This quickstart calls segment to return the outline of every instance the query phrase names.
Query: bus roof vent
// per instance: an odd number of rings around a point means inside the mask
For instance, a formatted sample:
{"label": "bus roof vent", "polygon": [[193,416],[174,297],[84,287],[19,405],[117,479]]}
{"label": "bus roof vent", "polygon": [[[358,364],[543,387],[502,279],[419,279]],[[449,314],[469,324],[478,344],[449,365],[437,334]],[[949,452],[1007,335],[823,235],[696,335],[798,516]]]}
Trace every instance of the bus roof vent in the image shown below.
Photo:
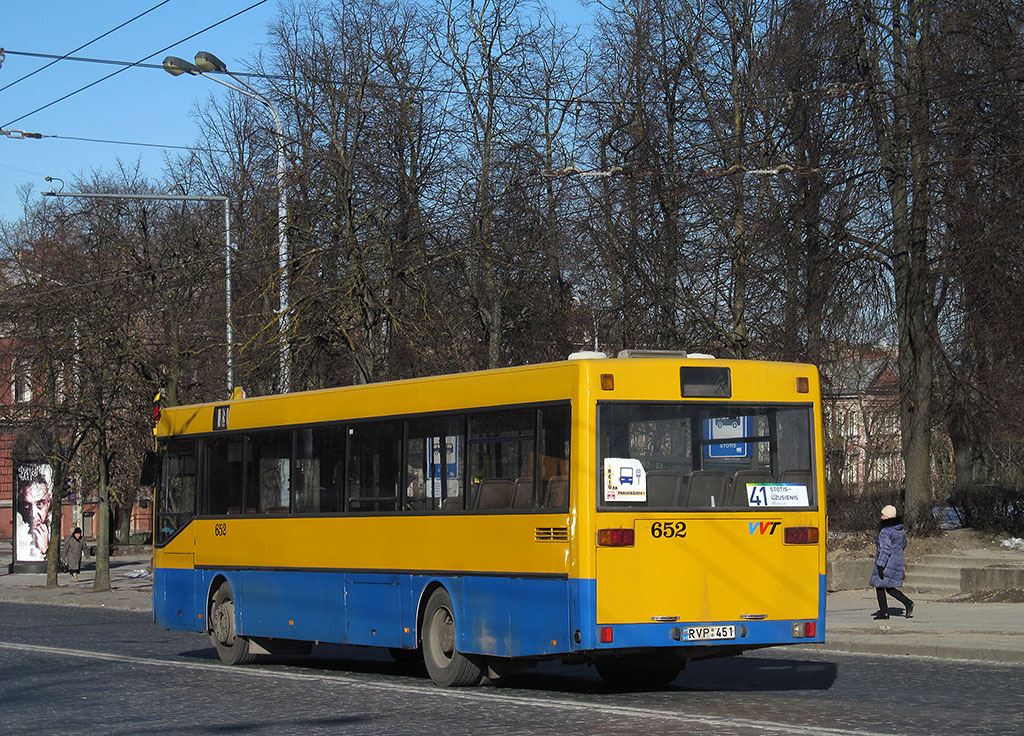
{"label": "bus roof vent", "polygon": [[685,351],[663,350],[647,350],[627,349],[619,352],[617,357],[621,359],[636,358],[671,358],[684,359],[690,357]]}
{"label": "bus roof vent", "polygon": [[568,356],[568,360],[602,359],[609,357],[605,353],[597,351],[581,351],[579,352],[574,352]]}

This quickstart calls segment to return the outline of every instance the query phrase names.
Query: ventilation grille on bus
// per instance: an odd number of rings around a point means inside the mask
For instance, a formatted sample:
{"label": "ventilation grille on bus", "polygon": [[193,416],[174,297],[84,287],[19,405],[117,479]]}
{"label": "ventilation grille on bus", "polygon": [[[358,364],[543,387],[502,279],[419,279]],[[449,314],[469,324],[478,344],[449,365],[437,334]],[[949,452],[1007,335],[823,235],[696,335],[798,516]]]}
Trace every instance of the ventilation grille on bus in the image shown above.
{"label": "ventilation grille on bus", "polygon": [[564,542],[569,540],[568,528],[563,527],[535,528],[535,540],[541,542],[547,541],[550,542]]}

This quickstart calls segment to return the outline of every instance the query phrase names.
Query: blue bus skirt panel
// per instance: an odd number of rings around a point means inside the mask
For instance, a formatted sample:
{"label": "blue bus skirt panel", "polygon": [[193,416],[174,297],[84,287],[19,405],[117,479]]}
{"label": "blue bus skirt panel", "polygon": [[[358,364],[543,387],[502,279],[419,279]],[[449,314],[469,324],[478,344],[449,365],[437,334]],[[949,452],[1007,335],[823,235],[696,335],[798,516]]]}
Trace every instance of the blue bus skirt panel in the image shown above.
{"label": "blue bus skirt panel", "polygon": [[155,568],[154,572],[153,601],[152,606],[154,621],[165,628],[200,632],[205,630],[205,586],[200,594],[200,578],[199,571],[188,569]]}
{"label": "blue bus skirt panel", "polygon": [[417,621],[422,607],[435,587],[445,587],[455,607],[457,647],[463,652],[504,657],[537,656],[566,652],[571,649],[569,622],[569,580],[559,577],[447,576],[319,571],[196,569],[198,570],[156,569],[154,577],[153,611],[157,623],[171,629],[204,631],[206,603],[214,585],[221,577],[231,585],[236,613],[236,629],[240,635],[389,647],[417,648]]}
{"label": "blue bus skirt panel", "polygon": [[[751,647],[778,644],[820,642],[824,640],[825,584],[821,576],[819,613],[814,637],[794,638],[793,625],[798,620],[646,623],[612,625],[612,642],[601,642],[596,617],[596,580],[547,577],[464,576],[275,570],[156,569],[154,579],[153,607],[156,623],[172,629],[204,631],[207,600],[213,584],[220,578],[227,580],[234,594],[237,630],[241,635],[389,647],[416,648],[419,611],[436,586],[446,588],[455,607],[457,648],[466,653],[506,657],[527,657],[628,648],[673,647],[731,644]],[[688,625],[735,624],[736,639],[687,643],[684,632]]]}

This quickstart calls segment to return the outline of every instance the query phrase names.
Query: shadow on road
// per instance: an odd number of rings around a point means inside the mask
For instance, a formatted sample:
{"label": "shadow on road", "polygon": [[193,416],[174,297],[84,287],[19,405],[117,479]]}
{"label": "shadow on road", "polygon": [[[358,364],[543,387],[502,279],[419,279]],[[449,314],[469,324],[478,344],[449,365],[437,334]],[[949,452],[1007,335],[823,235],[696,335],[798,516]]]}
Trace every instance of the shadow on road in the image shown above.
{"label": "shadow on road", "polygon": [[[762,655],[691,661],[686,670],[662,691],[703,692],[761,692],[826,690],[832,687],[839,671],[835,663],[810,659],[772,658]],[[430,683],[422,661],[397,662],[383,649],[319,643],[310,656],[257,656],[254,666],[286,666],[308,671],[411,678],[423,684]],[[584,665],[565,665],[560,662],[542,662],[537,667],[492,681],[495,687],[553,693],[570,694],[619,693],[651,690],[614,687],[603,682],[592,667]],[[211,647],[182,652],[184,658],[209,661],[217,659],[215,650]]]}

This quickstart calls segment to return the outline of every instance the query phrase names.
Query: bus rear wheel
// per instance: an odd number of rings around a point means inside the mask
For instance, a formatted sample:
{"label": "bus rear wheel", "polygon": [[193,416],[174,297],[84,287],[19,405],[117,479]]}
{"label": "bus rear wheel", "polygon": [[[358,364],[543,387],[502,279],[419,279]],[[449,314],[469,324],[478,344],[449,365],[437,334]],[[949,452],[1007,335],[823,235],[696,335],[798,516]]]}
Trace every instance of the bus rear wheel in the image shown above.
{"label": "bus rear wheel", "polygon": [[256,656],[250,651],[248,638],[237,636],[235,626],[235,610],[231,588],[227,583],[223,583],[217,590],[214,596],[209,615],[210,636],[220,659],[225,663],[231,665],[238,665],[247,664],[253,661]]}
{"label": "bus rear wheel", "polygon": [[457,650],[456,643],[454,608],[449,594],[440,587],[430,596],[425,610],[423,622],[422,647],[424,660],[428,673],[435,684],[444,687],[474,686],[480,683],[483,677],[483,670],[479,665]]}

